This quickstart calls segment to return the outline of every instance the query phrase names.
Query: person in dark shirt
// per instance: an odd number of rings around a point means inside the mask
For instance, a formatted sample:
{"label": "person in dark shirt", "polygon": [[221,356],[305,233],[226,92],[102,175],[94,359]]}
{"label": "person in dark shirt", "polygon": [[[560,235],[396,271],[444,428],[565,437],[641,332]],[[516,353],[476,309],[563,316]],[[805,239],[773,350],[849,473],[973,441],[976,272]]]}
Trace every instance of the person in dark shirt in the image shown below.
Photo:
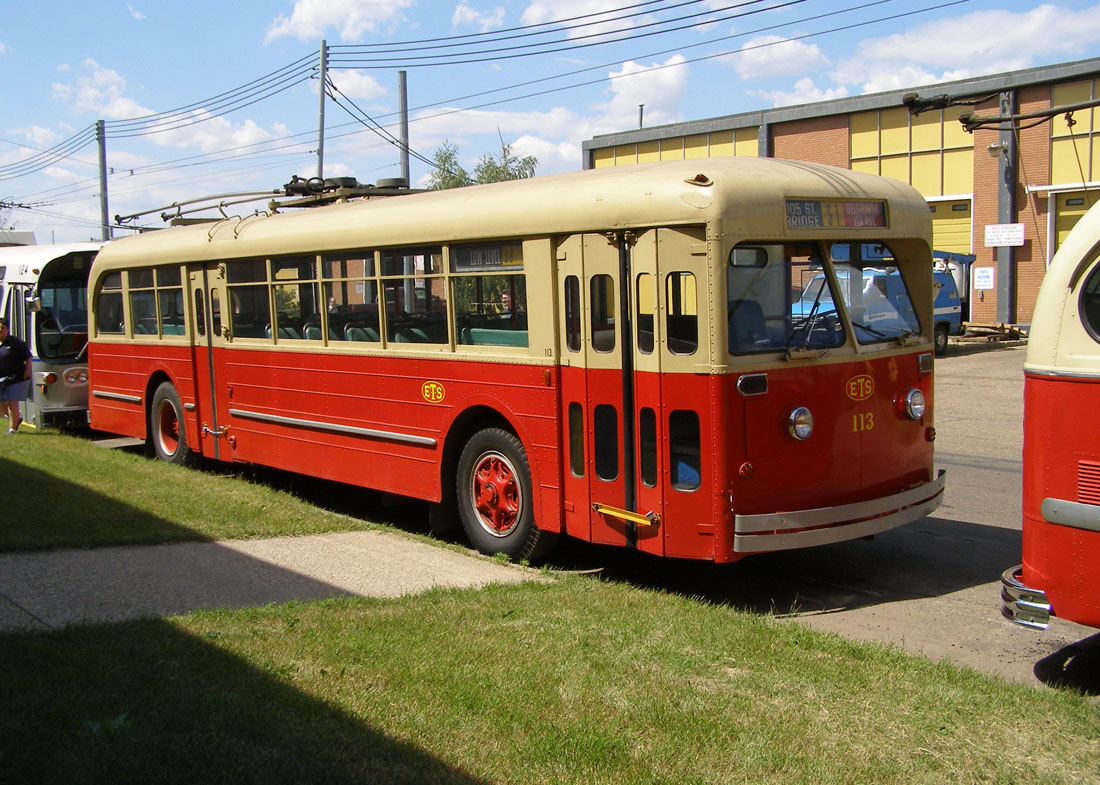
{"label": "person in dark shirt", "polygon": [[19,410],[19,402],[26,400],[30,382],[32,364],[30,351],[24,341],[10,333],[9,325],[6,319],[0,318],[0,412],[6,413],[9,425],[8,435],[17,432],[22,422]]}

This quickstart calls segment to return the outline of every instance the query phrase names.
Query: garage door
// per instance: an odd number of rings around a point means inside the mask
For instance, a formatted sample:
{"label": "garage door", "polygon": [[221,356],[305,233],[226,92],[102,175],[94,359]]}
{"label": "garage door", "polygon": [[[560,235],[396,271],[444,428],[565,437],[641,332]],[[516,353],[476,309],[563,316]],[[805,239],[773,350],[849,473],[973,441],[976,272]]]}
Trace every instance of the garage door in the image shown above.
{"label": "garage door", "polygon": [[1084,214],[1100,197],[1094,192],[1087,192],[1082,191],[1058,194],[1056,198],[1056,214],[1055,218],[1057,241],[1057,247],[1061,245],[1072,228]]}
{"label": "garage door", "polygon": [[932,217],[933,249],[937,250],[968,254],[972,252],[972,216],[970,199],[930,203]]}

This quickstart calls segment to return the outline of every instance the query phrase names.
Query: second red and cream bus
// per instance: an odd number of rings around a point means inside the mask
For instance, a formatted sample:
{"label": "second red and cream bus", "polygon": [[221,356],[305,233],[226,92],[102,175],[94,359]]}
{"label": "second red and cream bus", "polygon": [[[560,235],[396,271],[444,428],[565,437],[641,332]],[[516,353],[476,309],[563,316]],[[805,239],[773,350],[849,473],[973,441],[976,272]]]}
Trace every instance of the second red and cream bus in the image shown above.
{"label": "second red and cream bus", "polygon": [[[944,477],[933,469],[933,283],[928,206],[916,191],[899,182],[808,163],[761,159],[711,159],[584,172],[453,190],[353,200],[341,204],[166,230],[113,242],[97,258],[92,277],[92,427],[148,439],[159,458],[179,462],[194,452],[215,460],[264,464],[434,502],[433,521],[460,519],[473,545],[484,552],[535,559],[561,534],[664,556],[730,562],[749,554],[862,538],[923,517],[941,502]],[[897,272],[904,285],[888,294],[861,272],[868,267]]]}
{"label": "second red and cream bus", "polygon": [[1002,577],[1003,610],[1007,617],[1027,626],[1046,628],[1052,615],[1100,629],[1100,422],[1095,415],[1100,408],[1100,207],[1093,207],[1074,227],[1052,260],[1039,291],[1029,336],[1024,368],[1023,519],[1022,564],[1007,570]]}

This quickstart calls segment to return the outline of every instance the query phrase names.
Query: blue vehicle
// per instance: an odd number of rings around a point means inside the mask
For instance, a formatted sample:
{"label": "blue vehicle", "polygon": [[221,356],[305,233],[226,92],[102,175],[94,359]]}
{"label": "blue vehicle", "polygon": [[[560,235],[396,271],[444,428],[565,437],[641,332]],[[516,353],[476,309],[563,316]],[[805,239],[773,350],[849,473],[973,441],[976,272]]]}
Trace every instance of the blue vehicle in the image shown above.
{"label": "blue vehicle", "polygon": [[[892,267],[867,267],[862,270],[863,285],[859,289],[846,295],[853,325],[870,336],[894,337],[920,333],[920,326],[911,304],[907,290],[897,269]],[[962,333],[962,307],[957,285],[949,271],[935,271],[933,275],[936,294],[933,309],[933,330],[935,354],[941,357],[946,351],[949,336]],[[823,275],[817,274],[809,281],[797,301],[792,304],[792,318],[796,321],[817,320],[835,313],[836,309]],[[837,267],[838,284],[844,289],[848,288],[849,268]]]}

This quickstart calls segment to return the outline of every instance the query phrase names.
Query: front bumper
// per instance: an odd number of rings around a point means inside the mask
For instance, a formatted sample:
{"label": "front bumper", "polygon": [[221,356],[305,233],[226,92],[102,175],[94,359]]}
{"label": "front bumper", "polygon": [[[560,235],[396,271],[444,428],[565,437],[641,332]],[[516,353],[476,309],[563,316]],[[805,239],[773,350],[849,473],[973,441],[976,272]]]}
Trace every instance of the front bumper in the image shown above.
{"label": "front bumper", "polygon": [[1026,586],[1020,580],[1023,565],[1018,565],[1005,571],[1001,578],[1002,614],[1015,623],[1035,629],[1046,629],[1049,625],[1051,606],[1044,591]]}
{"label": "front bumper", "polygon": [[943,500],[945,472],[940,470],[935,480],[895,495],[846,505],[788,512],[735,516],[734,553],[756,553],[816,546],[869,536],[918,520],[935,510]]}

